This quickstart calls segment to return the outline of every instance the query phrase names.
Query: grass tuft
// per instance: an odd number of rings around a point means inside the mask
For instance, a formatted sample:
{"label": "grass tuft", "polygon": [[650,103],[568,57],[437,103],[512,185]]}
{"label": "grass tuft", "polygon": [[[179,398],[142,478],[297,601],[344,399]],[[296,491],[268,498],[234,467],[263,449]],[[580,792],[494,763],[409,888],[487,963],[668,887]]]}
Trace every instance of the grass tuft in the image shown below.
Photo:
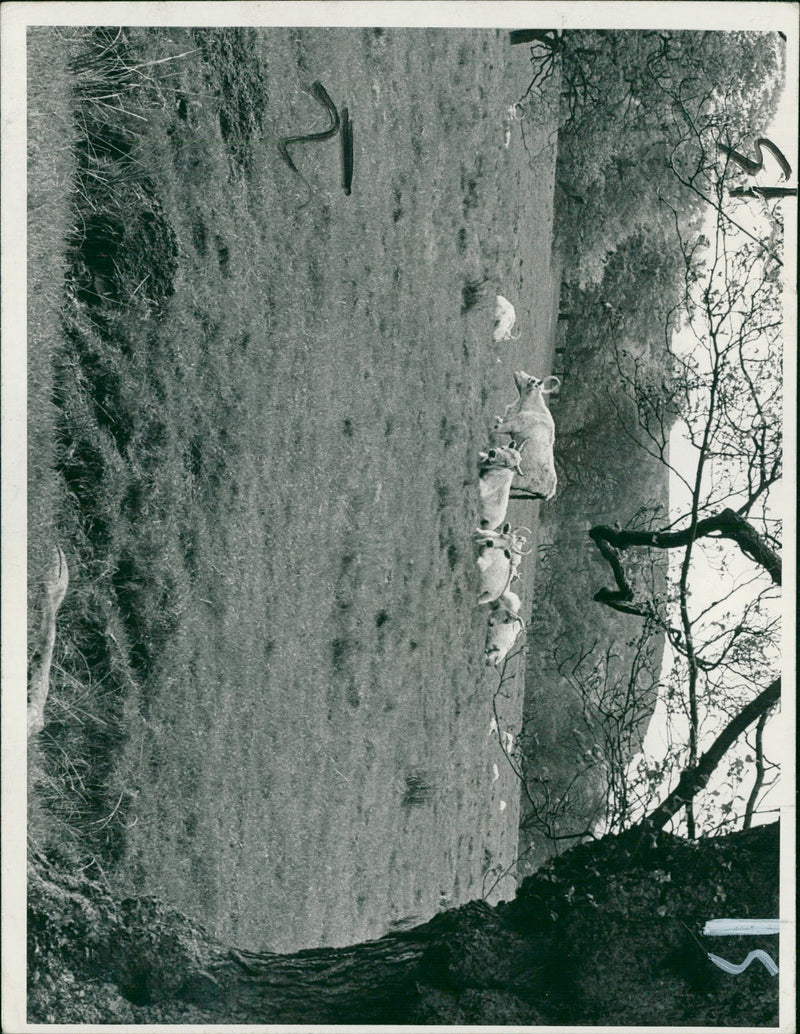
{"label": "grass tuft", "polygon": [[466,313],[478,307],[486,300],[489,295],[489,280],[486,276],[479,278],[472,278],[466,281],[462,289],[462,313]]}
{"label": "grass tuft", "polygon": [[436,789],[430,778],[429,772],[422,768],[412,768],[406,771],[404,778],[405,785],[403,794],[402,803],[404,808],[420,807],[430,803],[435,797]]}

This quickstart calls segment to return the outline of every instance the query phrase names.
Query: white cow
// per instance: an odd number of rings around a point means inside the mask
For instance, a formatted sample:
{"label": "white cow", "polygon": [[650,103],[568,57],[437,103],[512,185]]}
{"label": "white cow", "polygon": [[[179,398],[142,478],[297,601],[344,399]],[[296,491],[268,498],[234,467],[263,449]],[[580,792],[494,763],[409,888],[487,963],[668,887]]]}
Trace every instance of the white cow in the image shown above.
{"label": "white cow", "polygon": [[505,611],[512,617],[518,617],[521,606],[521,601],[519,596],[511,590],[507,590],[500,599],[496,601],[492,604],[491,611],[496,613],[501,611]]}
{"label": "white cow", "polygon": [[500,529],[485,529],[479,528],[474,530],[472,538],[481,553],[490,548],[500,549],[507,548],[517,557],[529,555],[533,549],[526,549],[528,542],[528,535],[532,534],[531,529],[523,526],[511,531],[510,523],[506,521]]}
{"label": "white cow", "polygon": [[495,343],[511,340],[516,340],[520,335],[519,330],[516,335],[511,333],[516,321],[515,309],[511,302],[502,295],[496,295],[494,316],[495,326],[493,333],[493,339]]}
{"label": "white cow", "polygon": [[518,450],[510,445],[493,448],[480,452],[479,477],[479,488],[480,496],[479,519],[482,528],[489,530],[497,528],[505,519],[514,473],[524,476],[520,466],[521,456]]}
{"label": "white cow", "polygon": [[479,555],[477,560],[480,576],[480,591],[477,602],[481,604],[489,603],[500,597],[509,587],[512,577],[511,559],[512,555],[508,548],[501,549],[489,549]]}
{"label": "white cow", "polygon": [[[490,531],[476,530],[473,536],[479,551],[477,561],[480,574],[480,591],[477,603],[482,604],[491,603],[506,594],[523,556],[532,551],[523,549],[528,542],[523,532],[531,530],[520,528],[511,533],[510,526],[507,522],[500,531]],[[511,599],[517,598],[515,593],[510,593]]]}
{"label": "white cow", "polygon": [[499,667],[512,648],[519,634],[524,628],[524,623],[519,614],[521,602],[517,594],[508,589],[491,605],[491,612],[488,622],[485,651],[485,665]]}
{"label": "white cow", "polygon": [[502,120],[502,126],[504,133],[504,147],[508,149],[511,139],[511,127],[514,122],[521,121],[524,117],[524,110],[518,102],[509,106]]}
{"label": "white cow", "polygon": [[[524,487],[532,498],[550,499],[555,495],[557,482],[553,456],[553,449],[555,434],[554,421],[543,396],[554,392],[560,385],[559,377],[551,376],[543,381],[522,371],[515,371],[514,377],[519,395],[518,399],[507,407],[503,417],[496,417],[492,429],[493,437],[507,434],[518,452],[526,446],[526,464],[530,472]],[[553,382],[552,387],[546,387],[547,382]]]}

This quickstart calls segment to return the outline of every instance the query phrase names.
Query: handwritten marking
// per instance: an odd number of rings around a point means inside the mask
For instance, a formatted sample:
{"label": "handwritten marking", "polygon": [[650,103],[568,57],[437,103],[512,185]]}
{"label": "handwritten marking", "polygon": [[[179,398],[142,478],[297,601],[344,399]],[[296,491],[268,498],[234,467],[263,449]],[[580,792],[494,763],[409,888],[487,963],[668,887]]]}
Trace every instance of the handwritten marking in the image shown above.
{"label": "handwritten marking", "polygon": [[778,147],[770,139],[763,137],[756,138],[754,147],[756,156],[755,160],[749,158],[736,150],[721,143],[718,144],[718,149],[743,169],[748,175],[753,176],[763,169],[764,161],[762,148],[766,148],[775,158],[782,172],[784,179],[788,180],[792,173],[791,165]]}
{"label": "handwritten marking", "polygon": [[780,932],[780,921],[776,919],[755,919],[723,918],[707,921],[702,932],[704,936],[742,936],[775,934]]}
{"label": "handwritten marking", "polygon": [[[315,81],[311,88],[312,95],[325,107],[331,122],[330,127],[324,131],[286,138],[278,142],[278,150],[280,155],[287,164],[304,183],[309,191],[309,201],[312,193],[312,187],[299,171],[294,162],[288,149],[289,144],[319,141],[330,139],[340,131],[340,118],[336,107],[324,87],[319,81]],[[306,202],[301,207],[305,207]]]}
{"label": "handwritten marking", "polygon": [[778,967],[768,953],[760,949],[756,949],[749,952],[743,962],[739,965],[730,962],[712,953],[708,953],[708,958],[717,966],[721,969],[730,974],[737,975],[745,971],[753,961],[761,961],[770,975],[773,976],[777,975],[779,971]]}

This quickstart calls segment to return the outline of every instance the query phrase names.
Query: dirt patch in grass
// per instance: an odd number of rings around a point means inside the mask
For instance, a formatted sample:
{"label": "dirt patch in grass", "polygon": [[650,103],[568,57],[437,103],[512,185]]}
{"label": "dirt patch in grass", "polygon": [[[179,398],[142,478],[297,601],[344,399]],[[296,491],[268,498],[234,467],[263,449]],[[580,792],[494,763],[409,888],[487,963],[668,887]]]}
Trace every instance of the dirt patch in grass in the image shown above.
{"label": "dirt patch in grass", "polygon": [[[44,435],[53,451],[31,491],[56,494],[51,519],[74,571],[74,588],[64,605],[61,652],[52,695],[67,728],[51,724],[41,736],[51,752],[86,760],[90,803],[77,849],[123,889],[160,895],[240,945],[285,950],[377,937],[392,923],[489,892],[492,900],[513,894],[513,876],[502,877],[517,844],[518,790],[489,729],[496,678],[481,663],[487,614],[475,606],[477,573],[468,539],[477,519],[476,461],[491,419],[513,396],[512,369],[548,370],[555,289],[550,268],[554,152],[547,109],[505,150],[501,115],[527,84],[527,63],[500,31],[372,30],[170,30],[130,32],[128,42],[141,62],[182,55],[125,102],[145,119],[114,159],[113,192],[90,195],[103,217],[72,241],[63,328],[50,355],[57,411]],[[325,128],[325,112],[309,91],[315,79],[354,117],[353,194],[343,192],[337,139],[297,149],[297,163],[310,191],[277,153],[279,139]],[[464,286],[477,276],[499,285],[515,305],[523,337],[498,348],[492,344],[493,293],[464,305]],[[522,656],[499,704],[505,724],[519,724],[525,664]],[[534,525],[535,505],[513,503],[511,523]],[[525,607],[531,606],[532,570],[525,568]]]}

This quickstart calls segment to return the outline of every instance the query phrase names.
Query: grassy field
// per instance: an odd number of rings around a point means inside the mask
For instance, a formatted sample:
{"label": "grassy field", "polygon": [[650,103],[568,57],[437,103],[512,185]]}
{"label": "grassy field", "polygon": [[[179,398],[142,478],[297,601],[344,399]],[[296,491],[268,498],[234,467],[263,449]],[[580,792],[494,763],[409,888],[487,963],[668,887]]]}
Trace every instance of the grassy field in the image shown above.
{"label": "grassy field", "polygon": [[[61,614],[48,725],[34,756],[31,835],[128,891],[158,894],[240,945],[285,950],[375,937],[397,922],[485,894],[492,900],[513,894],[514,876],[495,877],[515,859],[519,790],[489,729],[498,677],[482,668],[486,613],[475,606],[477,575],[469,539],[477,516],[476,462],[491,416],[513,398],[512,369],[548,372],[557,288],[550,265],[554,168],[553,117],[542,102],[503,148],[502,115],[527,86],[527,57],[508,47],[505,32],[412,30],[174,30],[55,41],[53,29],[36,34],[28,50],[44,62],[52,48],[78,59],[39,91],[63,97],[77,84],[74,167],[65,170],[57,225],[67,232],[66,248],[39,256],[46,227],[33,233],[31,265],[69,268],[58,331],[30,337],[30,438],[39,458],[31,472],[31,566],[55,535],[67,553],[73,581]],[[292,149],[310,192],[277,153],[279,139],[325,129],[326,113],[309,91],[317,79],[354,120],[355,160],[352,196],[342,191],[338,139]],[[522,338],[497,348],[491,339],[494,286],[515,301]],[[525,660],[518,655],[498,703],[504,727],[519,727]],[[463,312],[463,287],[486,277],[486,300]],[[510,519],[535,527],[536,504],[514,503]],[[527,608],[533,592],[532,562],[523,569]]]}

